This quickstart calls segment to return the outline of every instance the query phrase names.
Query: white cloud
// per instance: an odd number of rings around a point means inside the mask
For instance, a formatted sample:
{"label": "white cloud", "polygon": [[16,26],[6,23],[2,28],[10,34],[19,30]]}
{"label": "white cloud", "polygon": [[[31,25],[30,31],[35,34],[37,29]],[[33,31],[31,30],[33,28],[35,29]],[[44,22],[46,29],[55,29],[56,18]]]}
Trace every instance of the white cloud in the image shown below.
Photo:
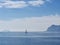
{"label": "white cloud", "polygon": [[32,5],[33,6],[40,6],[44,4],[46,2],[42,0],[36,0],[34,1],[29,1],[28,3]]}
{"label": "white cloud", "polygon": [[28,31],[46,31],[48,27],[54,24],[56,25],[60,25],[60,16],[56,15],[57,16],[48,16],[36,17],[25,18],[15,19],[7,21],[0,20],[0,31],[7,31],[5,30],[12,31],[25,31],[26,27]]}
{"label": "white cloud", "polygon": [[10,8],[23,8],[29,6],[39,6],[44,5],[45,2],[49,2],[49,0],[36,0],[32,1],[34,0],[28,1],[23,1],[25,0],[17,1],[7,0],[3,0],[5,1],[0,2],[0,9],[1,7]]}
{"label": "white cloud", "polygon": [[22,8],[27,6],[26,2],[22,1],[15,1],[17,2],[11,1],[7,1],[5,6],[9,8]]}
{"label": "white cloud", "polygon": [[7,8],[22,8],[28,6],[25,1],[5,1],[4,3],[0,3],[0,6]]}

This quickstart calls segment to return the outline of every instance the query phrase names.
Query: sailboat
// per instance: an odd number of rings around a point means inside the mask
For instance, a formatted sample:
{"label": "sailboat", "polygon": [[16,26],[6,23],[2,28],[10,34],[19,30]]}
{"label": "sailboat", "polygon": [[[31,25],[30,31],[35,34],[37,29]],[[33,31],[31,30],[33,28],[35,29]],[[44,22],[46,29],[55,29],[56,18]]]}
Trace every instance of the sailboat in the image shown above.
{"label": "sailboat", "polygon": [[28,33],[26,28],[25,33],[26,35]]}
{"label": "sailboat", "polygon": [[26,24],[25,34],[29,33],[27,32],[27,28],[28,24]]}

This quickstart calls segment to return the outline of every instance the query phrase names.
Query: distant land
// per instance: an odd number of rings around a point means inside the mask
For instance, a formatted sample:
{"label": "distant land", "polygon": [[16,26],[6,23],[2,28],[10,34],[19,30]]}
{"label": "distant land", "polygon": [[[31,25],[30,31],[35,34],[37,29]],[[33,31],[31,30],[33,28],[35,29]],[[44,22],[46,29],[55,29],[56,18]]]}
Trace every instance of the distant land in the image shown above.
{"label": "distant land", "polygon": [[47,31],[50,32],[60,32],[60,25],[50,25],[52,26],[48,27]]}

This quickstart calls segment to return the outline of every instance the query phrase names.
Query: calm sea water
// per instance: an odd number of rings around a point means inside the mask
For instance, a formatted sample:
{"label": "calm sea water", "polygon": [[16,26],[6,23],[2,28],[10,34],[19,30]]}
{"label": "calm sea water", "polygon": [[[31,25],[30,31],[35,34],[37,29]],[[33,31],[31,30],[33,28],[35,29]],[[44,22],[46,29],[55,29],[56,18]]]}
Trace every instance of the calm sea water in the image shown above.
{"label": "calm sea water", "polygon": [[[44,36],[44,34],[43,33],[35,33],[33,34],[33,33],[29,33],[29,34],[23,34],[23,33],[20,36],[17,36],[17,33],[16,34],[13,34],[16,35],[16,36],[14,36],[13,35],[11,36],[9,33],[5,33],[2,36],[2,33],[0,33],[1,35],[0,35],[0,45],[60,45],[60,36],[57,36],[58,34],[55,33],[54,35],[51,33],[51,34],[50,33],[47,33],[47,34],[45,33],[45,35],[47,35],[47,36]],[[7,34],[9,34],[10,36],[7,36]],[[31,34],[30,36],[29,34]],[[50,34],[50,37],[49,34]],[[5,36],[4,35],[5,34]],[[34,34],[35,34],[35,35]],[[36,34],[37,34],[37,35]],[[38,34],[39,34],[39,35]],[[52,34],[52,35],[51,35]],[[23,36],[22,36],[23,35]],[[53,36],[52,35],[53,35]]]}

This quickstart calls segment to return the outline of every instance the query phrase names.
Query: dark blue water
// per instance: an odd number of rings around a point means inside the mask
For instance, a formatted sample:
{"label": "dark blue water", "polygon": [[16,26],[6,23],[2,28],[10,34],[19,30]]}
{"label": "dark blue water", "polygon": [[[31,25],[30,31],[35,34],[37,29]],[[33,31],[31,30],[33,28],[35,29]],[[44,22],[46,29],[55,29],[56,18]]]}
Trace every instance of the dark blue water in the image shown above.
{"label": "dark blue water", "polygon": [[[18,33],[16,33],[16,37],[14,33],[11,33],[11,36],[10,33],[5,33],[3,34],[1,33],[1,36],[0,36],[0,45],[60,45],[60,36],[57,36],[58,34],[55,33],[54,35],[52,33],[50,34],[50,33],[47,33],[48,36],[44,36],[44,34],[41,33],[29,33],[29,34],[23,34],[23,33],[21,34],[21,33],[19,33],[20,34],[20,36],[17,36]],[[14,34],[14,36],[12,37],[13,34]],[[6,35],[9,34],[9,36]],[[51,34],[54,36],[51,36]],[[25,37],[22,37],[22,35]],[[46,32],[45,35],[46,35]],[[30,36],[30,37],[27,37]],[[30,34],[32,34],[30,35]],[[35,35],[34,34],[35,34]],[[37,35],[36,34],[37,34]],[[39,35],[38,34],[39,34]],[[56,34],[56,35],[55,34]],[[4,36],[5,35],[5,36]],[[37,35],[38,35],[38,36]],[[50,36],[49,35],[50,35]],[[34,36],[35,36],[35,37]],[[37,36],[37,37],[36,36]]]}

